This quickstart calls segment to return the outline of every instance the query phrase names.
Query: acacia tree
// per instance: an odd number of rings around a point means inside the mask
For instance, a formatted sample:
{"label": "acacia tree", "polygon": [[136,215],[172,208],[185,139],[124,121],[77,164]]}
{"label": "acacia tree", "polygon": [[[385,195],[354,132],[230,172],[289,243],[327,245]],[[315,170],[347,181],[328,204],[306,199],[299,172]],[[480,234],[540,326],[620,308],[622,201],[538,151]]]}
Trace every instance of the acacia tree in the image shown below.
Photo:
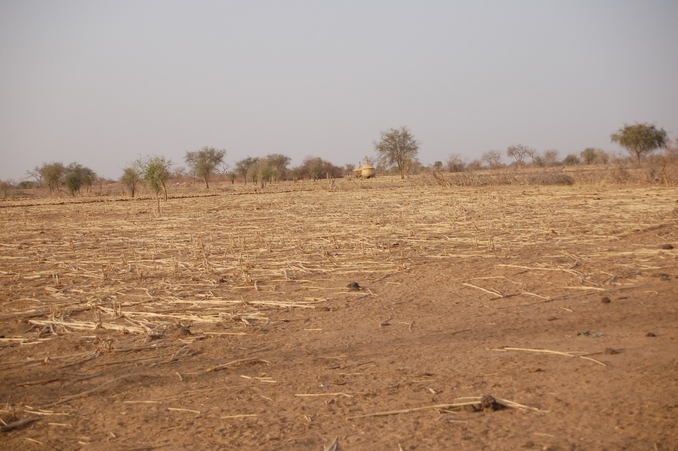
{"label": "acacia tree", "polygon": [[209,178],[215,171],[219,165],[223,163],[223,159],[226,153],[226,150],[219,150],[207,146],[198,151],[187,151],[185,157],[185,161],[189,167],[193,170],[195,174],[203,180],[206,184],[206,188],[209,189]]}
{"label": "acacia tree", "polygon": [[556,165],[558,161],[559,151],[554,149],[549,149],[551,150],[545,150],[543,154],[544,164],[547,166],[552,166]]}
{"label": "acacia tree", "polygon": [[410,167],[418,152],[418,144],[411,132],[406,126],[402,126],[398,129],[393,128],[385,132],[381,132],[381,137],[380,141],[374,143],[375,149],[378,155],[379,162],[389,166],[396,165],[401,176],[404,180],[406,170]]}
{"label": "acacia tree", "polygon": [[529,156],[533,159],[536,154],[536,150],[527,146],[520,144],[508,147],[507,152],[507,156],[510,158],[514,158],[518,165],[523,165],[525,158]]}
{"label": "acacia tree", "polygon": [[170,176],[170,170],[172,165],[172,161],[159,156],[152,156],[142,160],[138,160],[136,164],[138,168],[139,168],[144,180],[147,181],[156,196],[158,208],[158,212],[160,212],[160,191],[164,193],[165,202],[168,198],[166,183]]}
{"label": "acacia tree", "polygon": [[251,169],[257,162],[259,158],[248,157],[238,161],[237,160],[235,168],[235,172],[241,175],[244,179],[244,184],[247,184],[247,176]]}
{"label": "acacia tree", "polygon": [[284,180],[286,177],[291,158],[285,155],[279,154],[268,154],[265,158],[267,164],[270,168],[272,177],[274,181]]}
{"label": "acacia tree", "polygon": [[487,163],[489,167],[493,169],[497,168],[501,166],[501,161],[502,157],[500,152],[496,150],[491,150],[482,154],[481,160]]}
{"label": "acacia tree", "polygon": [[668,137],[667,132],[663,129],[658,129],[653,125],[637,123],[633,125],[626,124],[615,133],[610,136],[612,142],[617,143],[626,149],[631,155],[635,155],[637,163],[640,163],[641,156],[646,153],[650,153],[657,149],[666,147],[668,143]]}
{"label": "acacia tree", "polygon": [[27,176],[35,179],[40,189],[42,186],[42,175],[40,169],[41,168],[37,166],[32,170],[27,170],[26,176],[27,174]]}
{"label": "acacia tree", "polygon": [[64,176],[64,181],[67,189],[72,196],[74,196],[79,193],[82,186],[92,187],[97,177],[94,171],[77,163],[72,163],[65,169]]}
{"label": "acacia tree", "polygon": [[63,181],[66,170],[65,166],[59,162],[55,162],[51,163],[45,163],[38,169],[37,169],[41,176],[41,178],[47,185],[51,194],[52,193],[58,191]]}
{"label": "acacia tree", "polygon": [[120,182],[124,184],[129,190],[132,198],[134,198],[136,190],[137,185],[141,182],[142,178],[141,169],[136,163],[132,165],[127,167],[123,170],[123,174],[120,179]]}

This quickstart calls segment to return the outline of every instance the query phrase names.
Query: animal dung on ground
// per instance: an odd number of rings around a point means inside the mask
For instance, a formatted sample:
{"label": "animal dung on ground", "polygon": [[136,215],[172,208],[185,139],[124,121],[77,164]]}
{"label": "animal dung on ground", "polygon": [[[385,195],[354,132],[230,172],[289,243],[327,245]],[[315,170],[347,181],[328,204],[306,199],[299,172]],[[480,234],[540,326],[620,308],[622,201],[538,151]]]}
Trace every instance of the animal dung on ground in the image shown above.
{"label": "animal dung on ground", "polygon": [[497,410],[499,407],[499,405],[493,396],[489,395],[486,395],[481,398],[481,402],[480,405],[482,409],[482,410],[489,411]]}
{"label": "animal dung on ground", "polygon": [[601,302],[605,304],[611,303],[611,299],[608,297],[606,296],[601,299]]}
{"label": "animal dung on ground", "polygon": [[661,246],[661,249],[666,250],[670,250],[674,249],[674,246],[671,244],[665,244]]}
{"label": "animal dung on ground", "polygon": [[648,332],[646,335],[646,337],[654,337],[658,336],[656,334],[652,332]]}
{"label": "animal dung on ground", "polygon": [[363,288],[356,282],[352,282],[347,285],[349,291],[359,291]]}

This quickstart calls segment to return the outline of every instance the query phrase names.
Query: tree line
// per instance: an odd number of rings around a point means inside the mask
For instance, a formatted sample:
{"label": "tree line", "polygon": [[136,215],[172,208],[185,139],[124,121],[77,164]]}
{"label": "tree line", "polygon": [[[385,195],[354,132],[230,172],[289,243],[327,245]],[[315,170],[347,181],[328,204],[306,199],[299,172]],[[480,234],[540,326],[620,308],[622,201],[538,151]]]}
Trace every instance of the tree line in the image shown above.
{"label": "tree line", "polygon": [[[183,167],[173,171],[174,162],[162,156],[150,156],[136,160],[125,167],[119,180],[134,198],[140,184],[146,183],[159,202],[161,197],[167,198],[167,183],[170,178],[189,175],[205,184],[207,190],[215,174],[227,178],[233,183],[240,177],[244,183],[260,184],[263,188],[266,184],[289,180],[332,178],[339,178],[353,173],[355,166],[350,164],[340,167],[318,157],[307,156],[299,166],[290,168],[291,158],[281,154],[270,154],[264,157],[247,157],[237,161],[231,170],[225,162],[226,150],[206,146],[199,150],[185,152],[184,161],[190,170],[188,175]],[[419,171],[425,168],[417,159],[419,144],[407,126],[381,131],[380,140],[373,142],[378,172],[394,171],[402,177]],[[58,162],[44,164],[26,172],[28,176],[35,179],[39,187],[45,185],[52,194],[64,189],[73,196],[79,194],[83,188],[89,190],[97,181],[104,182],[94,171],[77,163],[72,163],[67,166]],[[662,148],[678,158],[678,142],[672,146],[666,131],[652,124],[626,124],[610,136],[611,141],[624,147],[639,164],[643,156]],[[540,153],[535,149],[522,144],[508,146],[505,152],[506,157],[514,160],[512,164],[520,166],[529,165],[541,167],[560,165],[607,163],[611,156],[602,149],[588,148],[577,154],[569,154],[560,161],[558,150],[546,150]],[[493,169],[504,166],[503,159],[504,153],[497,150],[489,150],[478,159],[468,162],[458,154],[450,155],[445,164],[438,160],[431,166],[431,170],[457,172],[487,168]],[[10,184],[2,181],[2,186],[5,191]]]}

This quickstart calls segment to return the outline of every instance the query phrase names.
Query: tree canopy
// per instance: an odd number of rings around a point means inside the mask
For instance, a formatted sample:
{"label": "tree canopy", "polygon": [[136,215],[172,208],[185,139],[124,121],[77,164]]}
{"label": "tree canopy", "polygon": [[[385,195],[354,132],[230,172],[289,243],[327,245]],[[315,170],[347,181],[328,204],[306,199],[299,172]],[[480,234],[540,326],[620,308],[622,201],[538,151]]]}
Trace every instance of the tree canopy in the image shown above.
{"label": "tree canopy", "polygon": [[141,182],[142,178],[141,169],[136,165],[132,165],[127,167],[123,169],[123,174],[120,179],[120,180],[129,190],[132,198],[134,198],[136,190],[137,185]]}
{"label": "tree canopy", "polygon": [[380,141],[374,143],[375,149],[378,155],[378,159],[381,163],[389,166],[396,165],[400,174],[402,179],[404,179],[405,174],[416,157],[418,152],[418,144],[411,132],[406,126],[402,126],[398,129],[393,128],[385,132],[381,132],[381,137]]}
{"label": "tree canopy", "polygon": [[615,133],[610,136],[612,142],[617,143],[626,149],[630,154],[635,156],[638,163],[640,163],[641,156],[646,153],[650,153],[657,149],[666,147],[669,141],[668,136],[666,131],[662,129],[657,129],[655,125],[637,123],[632,125],[626,124]]}
{"label": "tree canopy", "polygon": [[79,193],[82,186],[92,187],[96,179],[96,173],[92,170],[77,163],[72,163],[65,169],[64,176],[64,180],[66,187],[71,195],[74,196]]}
{"label": "tree canopy", "polygon": [[235,169],[236,173],[241,175],[244,179],[244,184],[247,184],[247,176],[253,166],[255,166],[258,161],[258,158],[254,157],[248,157],[243,159],[236,162]]}
{"label": "tree canopy", "polygon": [[37,168],[42,180],[46,183],[51,193],[58,191],[63,181],[66,170],[65,166],[59,162],[55,162],[51,163],[45,163],[39,168]]}
{"label": "tree canopy", "polygon": [[136,165],[139,169],[144,179],[149,185],[155,194],[158,202],[158,211],[160,211],[160,192],[164,192],[165,202],[168,198],[166,183],[170,176],[170,170],[172,165],[172,161],[159,156],[153,156],[136,162]]}
{"label": "tree canopy", "polygon": [[518,165],[522,165],[526,157],[530,156],[533,160],[536,154],[536,150],[527,146],[520,144],[508,147],[507,152],[507,156],[514,159]]}
{"label": "tree canopy", "polygon": [[226,151],[224,150],[219,150],[207,146],[198,151],[187,151],[185,157],[186,164],[194,171],[195,175],[203,180],[206,184],[206,188],[209,189],[209,179],[219,165],[222,164]]}

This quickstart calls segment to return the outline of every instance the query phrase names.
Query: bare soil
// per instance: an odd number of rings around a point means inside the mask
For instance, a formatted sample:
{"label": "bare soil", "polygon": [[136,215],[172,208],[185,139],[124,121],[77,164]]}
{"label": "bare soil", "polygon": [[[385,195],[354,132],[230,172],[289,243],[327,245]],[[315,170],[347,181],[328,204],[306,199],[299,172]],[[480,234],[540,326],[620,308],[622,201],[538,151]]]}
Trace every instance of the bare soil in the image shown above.
{"label": "bare soil", "polygon": [[589,186],[444,189],[407,182],[369,180],[277,185],[267,190],[216,191],[209,197],[175,197],[164,203],[158,216],[153,199],[87,198],[0,203],[0,448],[16,450],[51,449],[73,450],[212,449],[311,450],[549,449],[554,450],[678,450],[678,250],[678,194],[674,189]]}

